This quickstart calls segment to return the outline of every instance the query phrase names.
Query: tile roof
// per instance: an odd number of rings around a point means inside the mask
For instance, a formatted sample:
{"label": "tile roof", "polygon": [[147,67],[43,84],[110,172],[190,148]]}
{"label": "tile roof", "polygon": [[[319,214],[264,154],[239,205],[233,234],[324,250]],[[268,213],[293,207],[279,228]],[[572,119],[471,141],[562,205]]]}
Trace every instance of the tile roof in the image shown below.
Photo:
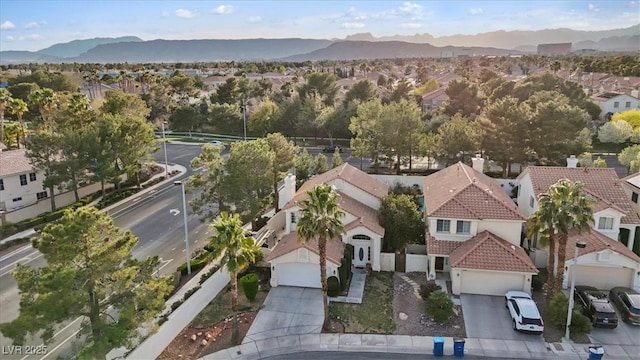
{"label": "tile roof", "polygon": [[485,219],[526,220],[515,203],[495,180],[460,162],[424,178],[423,187],[425,202],[425,213],[430,217],[476,219],[480,220]]}
{"label": "tile roof", "polygon": [[449,255],[453,251],[464,243],[464,241],[440,240],[436,240],[432,235],[427,235],[426,241],[427,247],[427,253],[431,255]]}
{"label": "tile roof", "polygon": [[317,185],[329,184],[333,181],[340,179],[380,199],[387,195],[389,190],[388,185],[378,180],[366,173],[347,163],[346,163],[322,174],[315,176],[304,183],[298,190],[291,201],[289,201],[282,209],[287,209],[293,206],[307,197],[306,192]]}
{"label": "tile roof", "polygon": [[17,149],[19,150],[1,151],[0,154],[0,177],[3,177],[11,175],[34,171],[34,167],[30,163],[26,155],[26,149]]}
{"label": "tile roof", "polygon": [[[624,214],[621,219],[621,224],[640,224],[640,217],[634,209],[623,188],[621,182],[613,168],[597,168],[585,167],[575,168],[544,166],[529,166],[523,171],[519,178],[528,173],[530,176],[535,196],[545,192],[560,179],[568,179],[573,182],[581,182],[585,184],[585,190],[592,195],[598,200],[610,206],[620,209]],[[600,210],[607,207],[602,204],[598,204],[595,210]]]}
{"label": "tile roof", "polygon": [[432,99],[441,100],[447,100],[450,98],[449,97],[446,93],[445,88],[439,88],[423,95],[422,96],[422,100],[428,100]]}
{"label": "tile roof", "polygon": [[512,244],[492,233],[485,230],[465,242],[460,246],[450,253],[450,267],[455,268],[520,272],[537,274],[538,270],[526,253],[521,247]]}
{"label": "tile roof", "polygon": [[[305,248],[314,253],[319,255],[318,242],[315,238],[308,241],[299,241],[297,232],[293,231],[282,238],[276,245],[266,259],[268,262],[280,257],[300,248]],[[344,254],[345,244],[339,239],[327,240],[327,260],[339,265],[341,264],[341,260]]]}
{"label": "tile roof", "polygon": [[342,192],[338,191],[339,196],[338,200],[338,204],[342,210],[356,217],[357,219],[348,224],[345,224],[345,230],[350,230],[358,226],[364,226],[375,233],[381,236],[384,236],[385,230],[379,223],[378,218],[378,211],[354,199]]}
{"label": "tile roof", "polygon": [[574,259],[575,247],[577,241],[580,240],[586,243],[586,247],[578,250],[578,256],[609,249],[618,253],[636,262],[640,263],[640,257],[620,242],[611,239],[595,230],[589,232],[578,233],[576,230],[569,233],[569,237],[567,241],[566,254],[566,260]]}

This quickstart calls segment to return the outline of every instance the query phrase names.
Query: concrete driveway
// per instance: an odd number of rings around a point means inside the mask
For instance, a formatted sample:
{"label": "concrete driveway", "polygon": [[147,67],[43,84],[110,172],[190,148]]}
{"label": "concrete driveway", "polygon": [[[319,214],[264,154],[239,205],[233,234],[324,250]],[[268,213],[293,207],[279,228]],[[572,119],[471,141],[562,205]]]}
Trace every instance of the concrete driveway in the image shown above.
{"label": "concrete driveway", "polygon": [[[595,344],[610,345],[628,345],[640,347],[640,326],[631,325],[620,320],[617,327],[614,329],[600,328],[594,327],[589,335],[588,335],[591,342]],[[618,319],[622,318],[620,313],[618,311]]]}
{"label": "concrete driveway", "polygon": [[287,335],[321,333],[324,318],[324,312],[321,289],[282,286],[271,288],[264,302],[263,308],[259,311],[242,343]]}
{"label": "concrete driveway", "polygon": [[466,332],[468,338],[479,338],[509,340],[515,340],[544,343],[544,339],[541,335],[529,334],[517,332],[512,329],[512,322],[508,311],[505,307],[505,297],[468,294],[461,294],[460,297],[465,324]]}

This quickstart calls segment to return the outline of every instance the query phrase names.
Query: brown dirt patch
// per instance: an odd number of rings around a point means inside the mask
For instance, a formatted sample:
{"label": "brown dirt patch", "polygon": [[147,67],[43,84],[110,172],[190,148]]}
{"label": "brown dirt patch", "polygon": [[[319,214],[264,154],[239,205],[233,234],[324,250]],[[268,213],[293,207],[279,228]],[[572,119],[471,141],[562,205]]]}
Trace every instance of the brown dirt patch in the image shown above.
{"label": "brown dirt patch", "polygon": [[3,256],[19,248],[26,246],[30,243],[28,240],[25,240],[25,242],[14,244],[8,247],[1,250],[0,251],[0,256]]}
{"label": "brown dirt patch", "polygon": [[[394,317],[397,327],[394,334],[399,335],[427,336],[466,337],[466,333],[461,306],[454,306],[454,316],[444,323],[437,323],[424,313],[424,299],[415,295],[413,286],[400,277],[404,275],[419,285],[424,285],[427,281],[425,274],[421,272],[414,272],[412,273],[394,273],[394,292],[393,307]],[[407,318],[403,320],[399,318],[400,313],[406,314]]]}

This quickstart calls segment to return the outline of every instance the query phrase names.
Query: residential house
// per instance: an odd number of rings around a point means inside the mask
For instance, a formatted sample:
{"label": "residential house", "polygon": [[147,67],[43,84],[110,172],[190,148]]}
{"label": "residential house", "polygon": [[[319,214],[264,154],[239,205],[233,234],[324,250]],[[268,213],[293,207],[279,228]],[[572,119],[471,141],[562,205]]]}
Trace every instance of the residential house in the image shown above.
{"label": "residential house", "polygon": [[640,108],[640,99],[637,98],[637,91],[634,93],[636,97],[630,95],[614,92],[604,92],[591,96],[591,100],[601,108],[601,117],[608,115],[606,114],[612,115],[618,112],[622,112]]}
{"label": "residential house", "polygon": [[427,226],[426,240],[429,263],[428,278],[433,279],[437,276],[450,275],[453,294],[465,293],[503,296],[505,292],[510,290],[531,291],[531,278],[539,272],[520,244],[523,226],[526,220],[514,202],[495,180],[482,173],[484,159],[476,158],[472,168],[460,162],[424,178],[423,183],[425,219]]}
{"label": "residential house", "polygon": [[[587,242],[587,248],[580,250],[582,254],[579,259],[580,271],[579,283],[596,286],[606,289],[616,286],[639,287],[640,283],[640,239],[636,239],[635,235],[640,225],[640,217],[635,207],[623,188],[623,183],[612,168],[577,168],[575,156],[568,159],[569,167],[529,166],[516,178],[519,184],[517,201],[520,211],[528,217],[538,210],[537,197],[548,190],[551,185],[562,179],[568,179],[573,182],[581,182],[585,184],[584,192],[597,201],[593,210],[594,222],[590,233],[572,234],[570,242],[575,243],[578,239]],[[548,250],[540,247],[534,237],[527,246],[536,265],[540,267],[545,266],[548,260]],[[574,246],[569,245],[567,251],[573,253],[566,259],[573,259]],[[568,286],[568,282],[570,271],[565,272],[564,287]],[[568,261],[565,265],[568,269],[573,261]]]}
{"label": "residential house", "polygon": [[[369,264],[374,271],[380,271],[380,255],[384,230],[379,224],[377,214],[382,198],[388,194],[388,186],[349,164],[345,163],[320,175],[313,177],[302,185],[298,191],[281,191],[281,197],[290,194],[288,199],[283,199],[286,203],[280,212],[274,216],[274,222],[283,224],[283,229],[278,236],[279,240],[265,260],[271,264],[271,286],[285,285],[320,288],[318,247],[316,241],[303,242],[297,235],[296,227],[301,211],[300,203],[307,198],[307,191],[318,185],[329,185],[335,188],[339,196],[339,206],[345,214],[343,221],[345,232],[340,239],[329,240],[327,246],[327,276],[337,276],[337,271],[344,253],[345,244],[354,245],[353,266],[363,268]],[[295,186],[295,181],[285,181],[285,186]]]}
{"label": "residential house", "polygon": [[47,189],[43,189],[44,172],[33,167],[26,156],[26,149],[17,149],[19,150],[0,151],[0,211],[9,211],[36,203],[41,200],[47,199],[50,195]]}
{"label": "residential house", "polygon": [[626,177],[620,180],[623,186],[623,189],[627,195],[627,197],[632,203],[635,208],[636,212],[640,214],[640,202],[639,198],[640,194],[640,173],[636,173]]}
{"label": "residential house", "polygon": [[445,91],[446,89],[441,87],[437,89],[426,94],[422,95],[422,112],[424,113],[430,111],[439,109],[449,98]]}

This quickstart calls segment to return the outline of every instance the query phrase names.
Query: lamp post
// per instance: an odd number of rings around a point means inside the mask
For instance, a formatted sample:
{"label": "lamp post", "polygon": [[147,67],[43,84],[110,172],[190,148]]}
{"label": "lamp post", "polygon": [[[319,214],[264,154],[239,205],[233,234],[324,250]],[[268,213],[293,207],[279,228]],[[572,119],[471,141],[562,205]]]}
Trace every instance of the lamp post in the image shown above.
{"label": "lamp post", "polygon": [[168,179],[168,162],[166,145],[165,128],[166,121],[163,121],[162,124],[162,128],[163,146],[164,150],[165,166],[165,179]]}
{"label": "lamp post", "polygon": [[574,255],[574,262],[572,266],[574,267],[571,273],[570,293],[568,306],[566,326],[565,333],[565,340],[568,341],[570,340],[570,328],[573,310],[574,301],[575,283],[575,275],[577,270],[578,260],[578,255],[579,249],[587,247],[584,242],[577,240]]}
{"label": "lamp post", "polygon": [[243,97],[241,105],[241,109],[243,113],[243,140],[247,141],[246,140],[247,138],[246,131],[247,131],[246,126],[246,106],[244,98]]}
{"label": "lamp post", "polygon": [[183,203],[183,211],[184,227],[185,241],[186,255],[187,271],[187,275],[191,274],[190,258],[189,241],[188,233],[187,212],[187,208],[186,195],[185,186],[183,181],[175,181],[173,185],[181,186],[182,197]]}

